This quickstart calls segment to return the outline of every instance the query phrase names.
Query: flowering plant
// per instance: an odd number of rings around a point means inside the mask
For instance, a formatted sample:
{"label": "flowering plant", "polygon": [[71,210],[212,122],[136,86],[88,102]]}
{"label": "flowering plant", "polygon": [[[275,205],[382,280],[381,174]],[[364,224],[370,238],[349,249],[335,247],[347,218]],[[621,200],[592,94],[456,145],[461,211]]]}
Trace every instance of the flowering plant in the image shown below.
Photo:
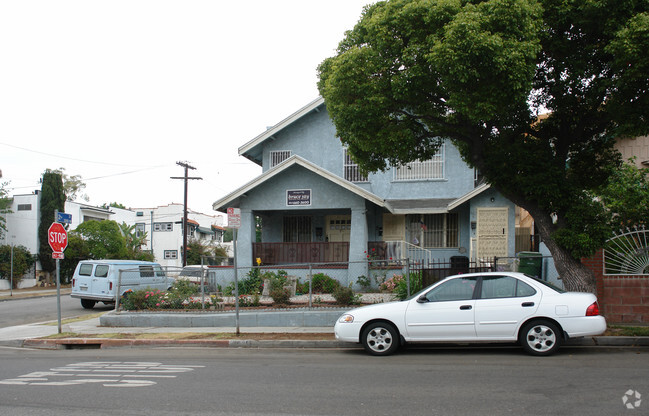
{"label": "flowering plant", "polygon": [[399,283],[403,281],[403,275],[393,275],[393,276],[385,281],[380,285],[380,289],[385,291],[392,292],[398,287]]}

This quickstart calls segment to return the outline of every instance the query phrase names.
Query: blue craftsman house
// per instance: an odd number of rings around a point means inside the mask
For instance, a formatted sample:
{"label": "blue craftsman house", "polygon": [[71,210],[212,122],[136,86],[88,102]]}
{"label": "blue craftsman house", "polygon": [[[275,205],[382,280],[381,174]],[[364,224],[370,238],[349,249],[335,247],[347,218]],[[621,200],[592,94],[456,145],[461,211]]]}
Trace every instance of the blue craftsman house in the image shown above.
{"label": "blue craftsman house", "polygon": [[[323,99],[319,98],[240,147],[239,154],[261,166],[263,174],[214,203],[214,209],[225,213],[228,207],[241,208],[241,224],[237,240],[237,263],[243,267],[253,266],[255,259],[260,258],[264,265],[330,262],[366,262],[368,254],[385,260],[410,258],[414,262],[462,260],[475,261],[515,255],[516,208],[512,203],[480,180],[479,175],[462,160],[458,151],[448,140],[433,158],[363,176],[339,140]],[[255,219],[261,220],[262,228],[261,242],[256,242]]]}

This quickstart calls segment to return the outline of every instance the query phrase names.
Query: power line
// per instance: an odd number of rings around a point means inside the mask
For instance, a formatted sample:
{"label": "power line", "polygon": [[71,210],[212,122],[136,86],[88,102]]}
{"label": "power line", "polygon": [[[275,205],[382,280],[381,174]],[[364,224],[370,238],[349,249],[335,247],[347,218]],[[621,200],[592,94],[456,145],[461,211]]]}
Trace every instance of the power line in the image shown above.
{"label": "power line", "polygon": [[6,143],[0,142],[0,145],[2,145],[13,148],[33,153],[41,154],[47,156],[76,161],[95,164],[99,164],[113,166],[134,167],[138,165],[131,165],[114,163],[97,161],[93,161],[65,156],[44,152],[26,148]]}

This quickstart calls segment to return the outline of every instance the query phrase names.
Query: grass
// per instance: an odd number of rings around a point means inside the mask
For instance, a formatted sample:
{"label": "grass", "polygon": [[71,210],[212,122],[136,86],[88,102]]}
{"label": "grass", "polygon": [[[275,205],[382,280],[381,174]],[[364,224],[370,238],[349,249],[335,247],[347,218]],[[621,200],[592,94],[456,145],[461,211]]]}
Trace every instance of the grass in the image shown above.
{"label": "grass", "polygon": [[608,329],[604,335],[611,336],[649,336],[649,326],[638,326],[616,325],[609,325]]}

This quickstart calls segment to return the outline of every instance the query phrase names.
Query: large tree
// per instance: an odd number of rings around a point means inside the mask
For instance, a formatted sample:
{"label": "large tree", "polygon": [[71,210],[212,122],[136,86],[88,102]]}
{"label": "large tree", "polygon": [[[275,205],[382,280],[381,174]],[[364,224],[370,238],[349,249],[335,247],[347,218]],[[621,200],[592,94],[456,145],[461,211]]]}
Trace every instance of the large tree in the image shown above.
{"label": "large tree", "polygon": [[40,196],[40,221],[38,230],[39,246],[38,257],[44,272],[51,273],[55,271],[55,262],[52,258],[52,251],[49,245],[48,238],[48,230],[50,226],[55,220],[55,211],[64,212],[65,200],[65,194],[63,188],[63,182],[61,174],[53,171],[47,170],[43,175]]}
{"label": "large tree", "polygon": [[649,61],[643,56],[649,45],[649,0],[391,0],[366,7],[357,25],[345,34],[336,55],[320,64],[318,87],[339,135],[363,170],[374,171],[433,156],[444,137],[452,140],[468,164],[480,170],[490,184],[513,202],[530,212],[567,288],[574,290],[596,291],[592,275],[579,260],[593,252],[606,239],[605,210],[591,198],[591,190],[602,184],[619,164],[619,155],[613,150],[614,138],[621,134],[646,134],[649,130]]}
{"label": "large tree", "polygon": [[83,239],[86,253],[91,259],[128,259],[129,257],[126,240],[118,223],[111,220],[106,220],[102,221],[86,221],[82,223],[70,234],[72,235],[79,236]]}

